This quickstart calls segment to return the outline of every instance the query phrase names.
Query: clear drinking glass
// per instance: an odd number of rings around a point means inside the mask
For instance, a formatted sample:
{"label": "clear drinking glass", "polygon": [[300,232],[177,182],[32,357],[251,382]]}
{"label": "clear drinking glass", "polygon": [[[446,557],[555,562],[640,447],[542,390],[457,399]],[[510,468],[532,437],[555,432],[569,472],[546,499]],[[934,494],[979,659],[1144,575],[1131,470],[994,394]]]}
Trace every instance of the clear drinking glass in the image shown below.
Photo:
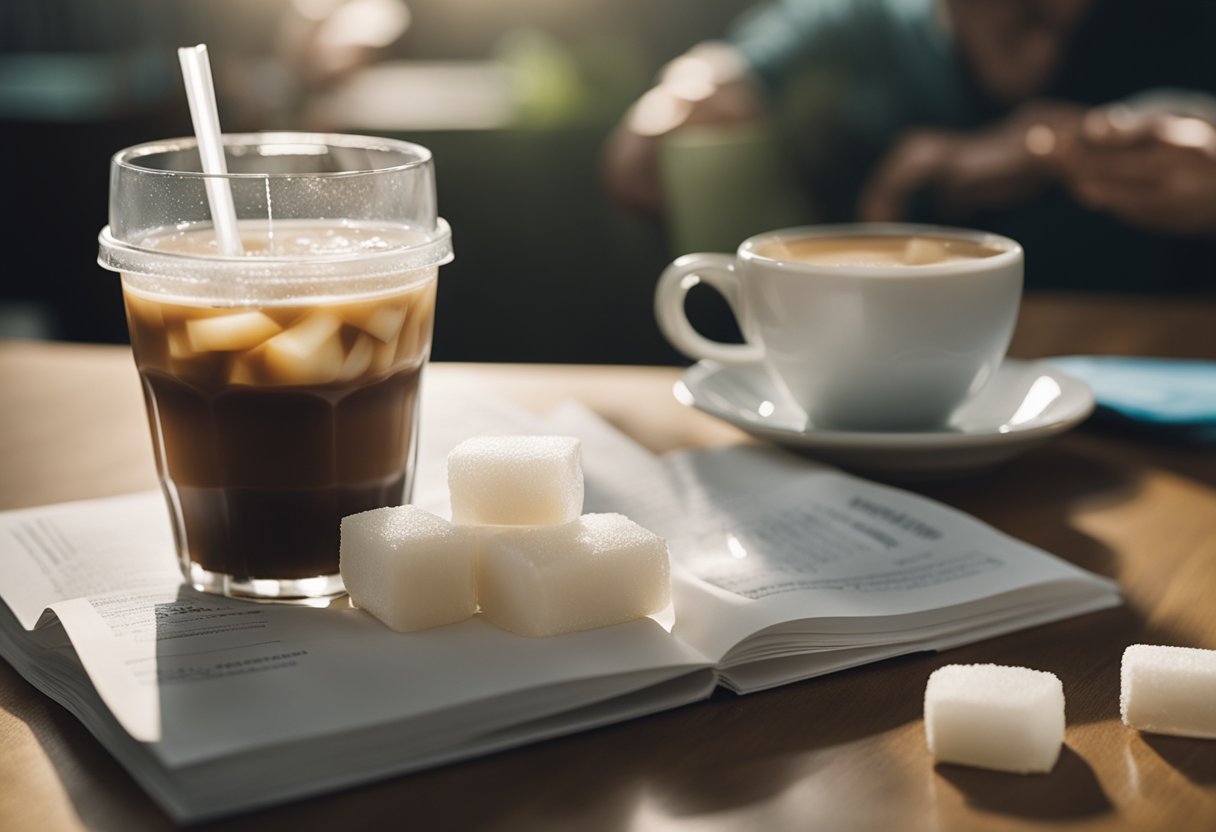
{"label": "clear drinking glass", "polygon": [[[264,600],[299,600],[341,594],[338,558],[341,517],[409,500],[415,466],[419,380],[430,351],[438,267],[452,259],[449,226],[437,215],[432,158],[427,148],[384,138],[327,134],[265,133],[223,136],[229,174],[204,175],[193,137],[147,143],[118,152],[111,162],[109,224],[100,234],[100,265],[120,273],[134,355],[145,396],[155,453],[184,575],[199,590]],[[224,255],[217,244],[207,197],[207,181],[220,179],[231,189],[244,254]]]}

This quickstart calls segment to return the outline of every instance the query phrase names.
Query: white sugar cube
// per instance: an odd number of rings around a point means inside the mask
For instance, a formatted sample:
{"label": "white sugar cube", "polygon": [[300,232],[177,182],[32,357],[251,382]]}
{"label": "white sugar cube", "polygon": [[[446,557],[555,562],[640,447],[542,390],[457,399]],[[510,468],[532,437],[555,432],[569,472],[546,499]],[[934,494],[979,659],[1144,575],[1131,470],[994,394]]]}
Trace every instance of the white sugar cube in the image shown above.
{"label": "white sugar cube", "polygon": [[581,514],[584,492],[580,442],[577,438],[557,436],[487,436],[468,439],[456,446],[449,454],[447,464],[453,523],[474,525],[551,525],[569,522]]}
{"label": "white sugar cube", "polygon": [[474,541],[470,530],[454,526],[441,518],[412,505],[373,510],[345,517],[341,522],[340,571],[346,588],[353,602],[394,630],[402,632],[429,628],[468,619],[476,611]]}
{"label": "white sugar cube", "polygon": [[211,317],[195,318],[186,321],[185,329],[190,348],[195,352],[246,350],[256,346],[280,331],[281,327],[271,318],[259,311],[253,310]]}
{"label": "white sugar cube", "polygon": [[483,532],[477,568],[479,599],[483,616],[499,627],[521,635],[541,637],[621,623],[657,612],[668,606],[670,598],[670,572],[667,548],[664,540],[620,514],[589,514],[562,525]]}
{"label": "white sugar cube", "polygon": [[991,664],[946,665],[931,673],[925,690],[924,717],[929,748],[936,762],[954,763],[1017,773],[1049,772],[1055,764],[1063,743],[1065,724],[1065,703],[1061,682],[1054,674],[1025,668]]}
{"label": "white sugar cube", "polygon": [[1136,644],[1128,647],[1122,656],[1120,708],[1124,724],[1142,731],[1199,738],[1216,739],[1216,650],[1170,646]]}

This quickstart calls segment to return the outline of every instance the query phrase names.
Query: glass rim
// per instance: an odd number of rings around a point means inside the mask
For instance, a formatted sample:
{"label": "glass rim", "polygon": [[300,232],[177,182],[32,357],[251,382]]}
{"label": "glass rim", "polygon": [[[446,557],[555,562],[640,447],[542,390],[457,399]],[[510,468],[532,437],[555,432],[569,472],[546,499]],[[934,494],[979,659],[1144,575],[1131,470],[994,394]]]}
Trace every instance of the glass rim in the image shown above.
{"label": "glass rim", "polygon": [[[294,131],[265,131],[248,133],[225,133],[221,136],[223,147],[318,147],[391,151],[415,157],[402,162],[382,167],[351,170],[315,172],[249,172],[216,174],[199,171],[154,168],[139,164],[135,161],[158,153],[169,153],[198,148],[198,142],[195,136],[184,136],[150,141],[127,147],[112,154],[111,165],[143,175],[220,180],[335,178],[389,174],[427,166],[434,160],[431,151],[422,145],[400,139],[356,134]],[[294,155],[289,153],[263,155]]]}
{"label": "glass rim", "polygon": [[228,278],[239,274],[266,284],[295,284],[312,279],[354,279],[422,270],[446,264],[453,259],[450,227],[443,218],[437,216],[435,228],[420,243],[373,252],[342,253],[322,256],[254,257],[187,253],[150,249],[115,237],[107,224],[98,235],[99,249],[97,263],[108,271],[154,276],[165,281],[185,285],[206,283],[218,278]]}

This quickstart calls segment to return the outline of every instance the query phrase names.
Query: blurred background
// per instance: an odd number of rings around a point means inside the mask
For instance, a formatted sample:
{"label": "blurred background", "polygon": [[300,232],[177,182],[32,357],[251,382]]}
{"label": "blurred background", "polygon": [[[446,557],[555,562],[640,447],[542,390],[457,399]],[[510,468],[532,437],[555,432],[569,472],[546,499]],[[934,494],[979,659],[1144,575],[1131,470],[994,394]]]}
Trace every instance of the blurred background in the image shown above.
{"label": "blurred background", "polygon": [[441,272],[435,359],[643,363],[676,359],[654,326],[650,298],[655,279],[672,254],[661,223],[613,208],[600,186],[599,155],[607,132],[665,62],[697,41],[718,35],[747,0],[358,0],[5,0],[0,5],[0,144],[17,181],[9,183],[17,265],[5,269],[0,304],[0,332],[11,335],[122,343],[126,337],[117,278],[95,265],[97,233],[105,223],[109,156],[125,145],[192,132],[174,48],[199,42],[209,44],[223,127],[228,132],[274,128],[361,132],[405,138],[429,146],[435,153],[440,210],[454,229],[456,259]]}
{"label": "blurred background", "polygon": [[[653,324],[651,296],[656,276],[674,256],[695,249],[730,250],[747,233],[847,215],[807,199],[794,170],[814,155],[830,169],[862,145],[825,145],[808,129],[800,102],[831,101],[836,90],[831,72],[805,75],[780,93],[794,118],[777,118],[774,132],[744,120],[709,135],[692,129],[669,135],[664,145],[665,209],[634,213],[606,195],[601,172],[607,138],[668,62],[698,43],[722,37],[741,14],[758,4],[745,0],[1,0],[0,5],[0,144],[5,154],[11,237],[0,292],[0,336],[111,342],[126,341],[118,280],[95,264],[97,231],[105,224],[109,155],[124,146],[192,131],[174,49],[205,41],[210,48],[222,123],[228,132],[277,128],[372,133],[417,141],[435,153],[440,211],[454,229],[455,261],[441,271],[434,357],[441,360],[660,363],[679,361]],[[1077,7],[1076,20],[1094,18],[1081,51],[1073,51],[1062,75],[1084,104],[1101,104],[1174,79],[1216,90],[1210,50],[1191,46],[1212,42],[1213,2],[1164,0],[1160,9],[1125,0],[1092,0],[1110,14],[1089,16],[1091,0],[1017,3],[1006,0],[942,0],[944,6],[1018,13],[1029,40],[1061,25],[1052,8]],[[1124,226],[1108,217],[1086,232],[1064,212],[1038,229],[982,224],[1018,236],[1041,233],[1046,241],[1027,247],[1030,285],[1051,287],[1043,260],[1064,265],[1062,288],[1164,289],[1135,280],[1178,252],[1147,248],[1144,262],[1115,251],[1111,267],[1093,258]],[[888,19],[933,11],[935,0],[803,0],[784,3],[795,20],[826,10],[882,8]],[[1209,291],[1216,282],[1212,237],[1183,244],[1187,290]],[[690,302],[711,336],[731,338],[733,327],[720,300],[704,290]],[[899,76],[881,36],[858,47]],[[968,110],[969,128],[1014,109],[1007,103]],[[780,18],[752,28],[781,40]],[[859,186],[853,181],[844,190],[851,208]],[[887,96],[898,100],[902,90],[888,83]],[[867,87],[852,102],[866,104]]]}

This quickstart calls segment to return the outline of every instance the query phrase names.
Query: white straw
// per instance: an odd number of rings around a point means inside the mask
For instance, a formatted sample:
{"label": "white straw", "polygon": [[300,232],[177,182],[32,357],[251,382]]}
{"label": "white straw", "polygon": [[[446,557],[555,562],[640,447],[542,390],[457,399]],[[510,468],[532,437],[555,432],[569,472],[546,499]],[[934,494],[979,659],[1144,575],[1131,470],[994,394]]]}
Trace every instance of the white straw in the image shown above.
{"label": "white straw", "polygon": [[239,236],[235,211],[230,185],[227,180],[213,175],[228,174],[223,151],[216,99],[207,49],[203,43],[193,47],[179,48],[178,52],[192,120],[199,148],[204,173],[209,174],[205,181],[207,195],[220,253],[235,257],[245,253]]}

